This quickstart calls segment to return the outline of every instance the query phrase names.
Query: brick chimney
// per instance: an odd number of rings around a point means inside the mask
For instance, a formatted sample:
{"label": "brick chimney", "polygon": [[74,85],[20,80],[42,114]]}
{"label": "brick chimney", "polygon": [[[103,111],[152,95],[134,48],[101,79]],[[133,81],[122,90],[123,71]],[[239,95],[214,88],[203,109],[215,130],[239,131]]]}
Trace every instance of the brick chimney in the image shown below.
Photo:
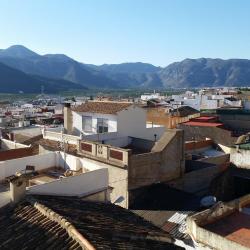
{"label": "brick chimney", "polygon": [[70,103],[65,103],[64,106],[64,127],[66,131],[66,133],[70,134],[72,131],[72,122],[73,124],[72,118],[72,114],[71,107]]}

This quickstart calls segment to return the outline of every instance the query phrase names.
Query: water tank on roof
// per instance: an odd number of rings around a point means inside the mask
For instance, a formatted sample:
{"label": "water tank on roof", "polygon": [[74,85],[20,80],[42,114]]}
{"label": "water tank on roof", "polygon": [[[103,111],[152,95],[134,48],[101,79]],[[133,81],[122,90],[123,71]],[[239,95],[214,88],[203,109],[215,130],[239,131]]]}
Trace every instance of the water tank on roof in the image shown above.
{"label": "water tank on roof", "polygon": [[217,201],[216,197],[214,196],[206,196],[202,198],[200,202],[200,206],[203,207],[207,208],[213,206]]}

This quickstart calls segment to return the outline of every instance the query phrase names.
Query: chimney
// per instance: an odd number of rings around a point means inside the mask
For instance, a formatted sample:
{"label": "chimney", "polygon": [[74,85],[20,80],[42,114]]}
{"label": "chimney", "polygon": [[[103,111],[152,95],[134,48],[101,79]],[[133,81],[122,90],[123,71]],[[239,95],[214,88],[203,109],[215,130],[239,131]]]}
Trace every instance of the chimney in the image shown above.
{"label": "chimney", "polygon": [[35,167],[33,166],[27,165],[25,169],[19,172],[18,172],[14,175],[7,177],[6,179],[10,184],[10,198],[12,203],[17,203],[25,197],[26,193],[26,188],[28,180],[32,177],[37,175],[38,174],[35,170]]}
{"label": "chimney", "polygon": [[22,176],[14,176],[14,175],[9,177],[10,187],[10,198],[12,203],[17,203],[25,197],[26,191],[26,185],[27,179]]}
{"label": "chimney", "polygon": [[72,113],[71,109],[70,105],[71,107],[70,103],[65,103],[64,106],[64,127],[66,131],[66,133],[70,134],[72,131]]}

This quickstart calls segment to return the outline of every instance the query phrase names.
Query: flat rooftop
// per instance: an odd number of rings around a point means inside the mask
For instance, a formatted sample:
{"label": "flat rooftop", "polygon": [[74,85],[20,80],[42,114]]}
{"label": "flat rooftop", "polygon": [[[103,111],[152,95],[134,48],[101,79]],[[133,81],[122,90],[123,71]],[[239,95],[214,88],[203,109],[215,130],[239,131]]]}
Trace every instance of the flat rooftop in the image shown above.
{"label": "flat rooftop", "polygon": [[204,226],[204,228],[210,231],[226,238],[227,239],[235,242],[246,247],[250,248],[250,205],[247,207],[243,208],[243,210],[234,212],[231,214],[213,223]]}
{"label": "flat rooftop", "polygon": [[51,182],[57,180],[61,178],[64,178],[68,176],[82,173],[82,169],[78,172],[69,170],[68,172],[64,169],[60,167],[54,167],[44,170],[29,180],[29,186],[38,185],[39,185]]}

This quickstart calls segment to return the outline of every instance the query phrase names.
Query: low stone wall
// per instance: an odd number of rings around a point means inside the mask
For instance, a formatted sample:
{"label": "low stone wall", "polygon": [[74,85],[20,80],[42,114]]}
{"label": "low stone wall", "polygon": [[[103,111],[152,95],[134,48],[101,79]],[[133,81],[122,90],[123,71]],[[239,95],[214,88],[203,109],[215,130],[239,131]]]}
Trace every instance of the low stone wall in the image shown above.
{"label": "low stone wall", "polygon": [[224,217],[229,215],[235,211],[239,210],[247,204],[250,204],[250,195],[246,195],[238,199],[225,203],[220,202],[211,208],[201,212],[193,215],[187,218],[187,228],[188,232],[195,241],[199,243],[204,244],[214,249],[228,250],[230,249],[245,250],[250,249],[246,247],[228,239],[210,231],[202,227],[208,224],[212,223]]}

